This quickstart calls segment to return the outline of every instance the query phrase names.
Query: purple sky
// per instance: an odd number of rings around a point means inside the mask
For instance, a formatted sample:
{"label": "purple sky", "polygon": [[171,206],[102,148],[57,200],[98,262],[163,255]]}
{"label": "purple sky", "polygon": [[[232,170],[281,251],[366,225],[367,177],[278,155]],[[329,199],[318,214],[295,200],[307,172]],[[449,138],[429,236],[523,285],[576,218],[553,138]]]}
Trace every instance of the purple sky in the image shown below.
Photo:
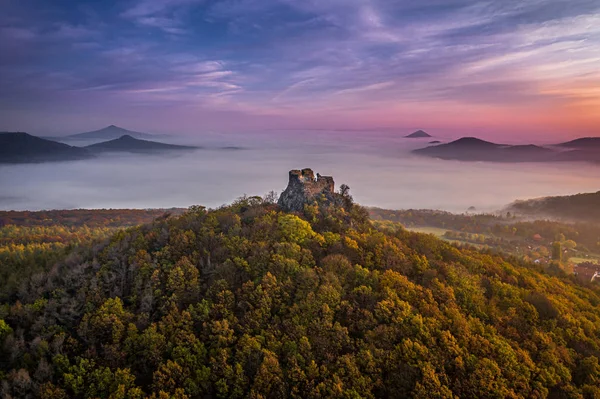
{"label": "purple sky", "polygon": [[408,132],[420,128],[440,134],[470,135],[510,140],[526,137],[536,141],[600,134],[600,0],[415,0],[182,0],[82,1],[0,0],[0,130],[50,134],[76,133],[115,124],[137,131],[192,134],[213,131],[268,129],[359,129],[394,128]]}

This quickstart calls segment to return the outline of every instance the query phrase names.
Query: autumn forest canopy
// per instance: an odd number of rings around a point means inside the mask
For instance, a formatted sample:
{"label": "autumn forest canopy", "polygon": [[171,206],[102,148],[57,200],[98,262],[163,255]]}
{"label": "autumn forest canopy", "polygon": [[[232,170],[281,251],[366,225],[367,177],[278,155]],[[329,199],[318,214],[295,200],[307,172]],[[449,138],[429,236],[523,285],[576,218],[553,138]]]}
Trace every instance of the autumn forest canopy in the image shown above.
{"label": "autumn forest canopy", "polygon": [[[393,397],[446,398],[459,397],[596,398],[600,397],[600,289],[581,286],[564,273],[552,273],[530,262],[455,245],[428,235],[409,232],[398,223],[372,224],[365,209],[353,203],[347,191],[333,202],[317,199],[296,213],[284,213],[271,198],[245,197],[228,206],[212,210],[194,206],[181,215],[163,214],[151,223],[107,232],[114,215],[100,220],[86,233],[41,226],[25,228],[42,243],[40,236],[74,234],[88,237],[69,251],[60,248],[31,249],[39,256],[24,253],[2,254],[2,281],[13,281],[3,288],[0,310],[0,388],[4,397],[79,398],[245,398],[358,398]],[[11,234],[4,232],[3,240],[18,240],[20,227],[10,224]],[[129,220],[141,217],[129,213]]]}

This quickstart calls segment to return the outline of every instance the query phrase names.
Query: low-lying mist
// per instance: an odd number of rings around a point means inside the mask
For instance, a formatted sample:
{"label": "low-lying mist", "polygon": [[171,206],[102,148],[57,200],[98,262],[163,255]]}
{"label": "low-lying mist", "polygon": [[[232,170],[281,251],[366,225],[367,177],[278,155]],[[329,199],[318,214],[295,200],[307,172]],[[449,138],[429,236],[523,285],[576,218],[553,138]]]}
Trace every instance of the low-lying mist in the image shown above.
{"label": "low-lying mist", "polygon": [[356,201],[364,205],[395,209],[426,208],[463,212],[473,205],[479,211],[498,210],[514,200],[551,195],[563,195],[600,190],[600,168],[589,164],[522,164],[466,163],[415,157],[409,150],[426,146],[429,140],[411,140],[385,133],[329,132],[298,132],[250,134],[212,134],[193,139],[173,138],[167,141],[178,144],[192,144],[204,147],[198,151],[157,155],[133,155],[109,154],[90,160],[54,163],[15,165],[0,165],[0,210],[26,210],[84,208],[128,208],[185,207],[195,204],[214,207],[230,202],[242,195],[262,195],[272,190],[281,192],[287,184],[287,170],[309,167],[322,174],[333,176],[338,187],[342,182],[348,184]]}

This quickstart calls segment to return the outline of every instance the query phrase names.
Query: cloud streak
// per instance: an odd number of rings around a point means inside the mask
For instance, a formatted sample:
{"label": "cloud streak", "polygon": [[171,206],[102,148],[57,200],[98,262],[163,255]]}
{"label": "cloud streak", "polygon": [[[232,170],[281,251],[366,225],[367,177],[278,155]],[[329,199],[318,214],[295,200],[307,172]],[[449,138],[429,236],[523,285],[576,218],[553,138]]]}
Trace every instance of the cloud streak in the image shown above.
{"label": "cloud streak", "polygon": [[[133,0],[117,7],[89,1],[58,5],[38,0],[29,0],[24,3],[11,2],[0,20],[0,45],[7,50],[0,55],[1,117],[7,121],[6,129],[23,123],[22,116],[60,109],[65,125],[79,117],[66,115],[64,109],[83,102],[107,115],[115,115],[114,108],[147,107],[152,117],[139,123],[152,123],[179,109],[188,116],[177,121],[179,130],[191,130],[200,120],[212,128],[269,127],[303,127],[311,114],[310,125],[328,127],[369,126],[383,122],[394,126],[423,125],[417,119],[433,113],[428,122],[447,129],[474,128],[467,115],[477,112],[489,115],[487,129],[503,132],[511,115],[526,129],[529,120],[541,135],[550,128],[589,130],[600,121],[589,109],[599,103],[600,93],[588,88],[598,84],[600,33],[600,3],[594,0],[508,0],[501,2],[473,0],[424,0],[419,2],[372,0],[221,0]],[[545,128],[543,114],[562,113],[560,126],[549,116]],[[463,121],[443,116],[464,114]],[[222,120],[222,112],[238,116]]]}

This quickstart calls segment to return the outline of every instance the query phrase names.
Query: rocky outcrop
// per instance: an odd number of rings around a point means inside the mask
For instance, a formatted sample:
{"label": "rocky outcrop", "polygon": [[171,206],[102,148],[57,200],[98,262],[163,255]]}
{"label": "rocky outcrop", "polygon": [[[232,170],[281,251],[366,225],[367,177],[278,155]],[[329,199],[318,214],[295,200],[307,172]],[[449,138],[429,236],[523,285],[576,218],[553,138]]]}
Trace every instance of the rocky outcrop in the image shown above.
{"label": "rocky outcrop", "polygon": [[316,199],[320,200],[324,199],[328,201],[334,201],[335,187],[333,178],[329,176],[322,176],[318,173],[315,178],[314,173],[310,168],[299,170],[291,170],[289,173],[289,180],[288,185],[279,198],[278,205],[285,210],[298,212],[304,210],[304,204],[312,202]]}

